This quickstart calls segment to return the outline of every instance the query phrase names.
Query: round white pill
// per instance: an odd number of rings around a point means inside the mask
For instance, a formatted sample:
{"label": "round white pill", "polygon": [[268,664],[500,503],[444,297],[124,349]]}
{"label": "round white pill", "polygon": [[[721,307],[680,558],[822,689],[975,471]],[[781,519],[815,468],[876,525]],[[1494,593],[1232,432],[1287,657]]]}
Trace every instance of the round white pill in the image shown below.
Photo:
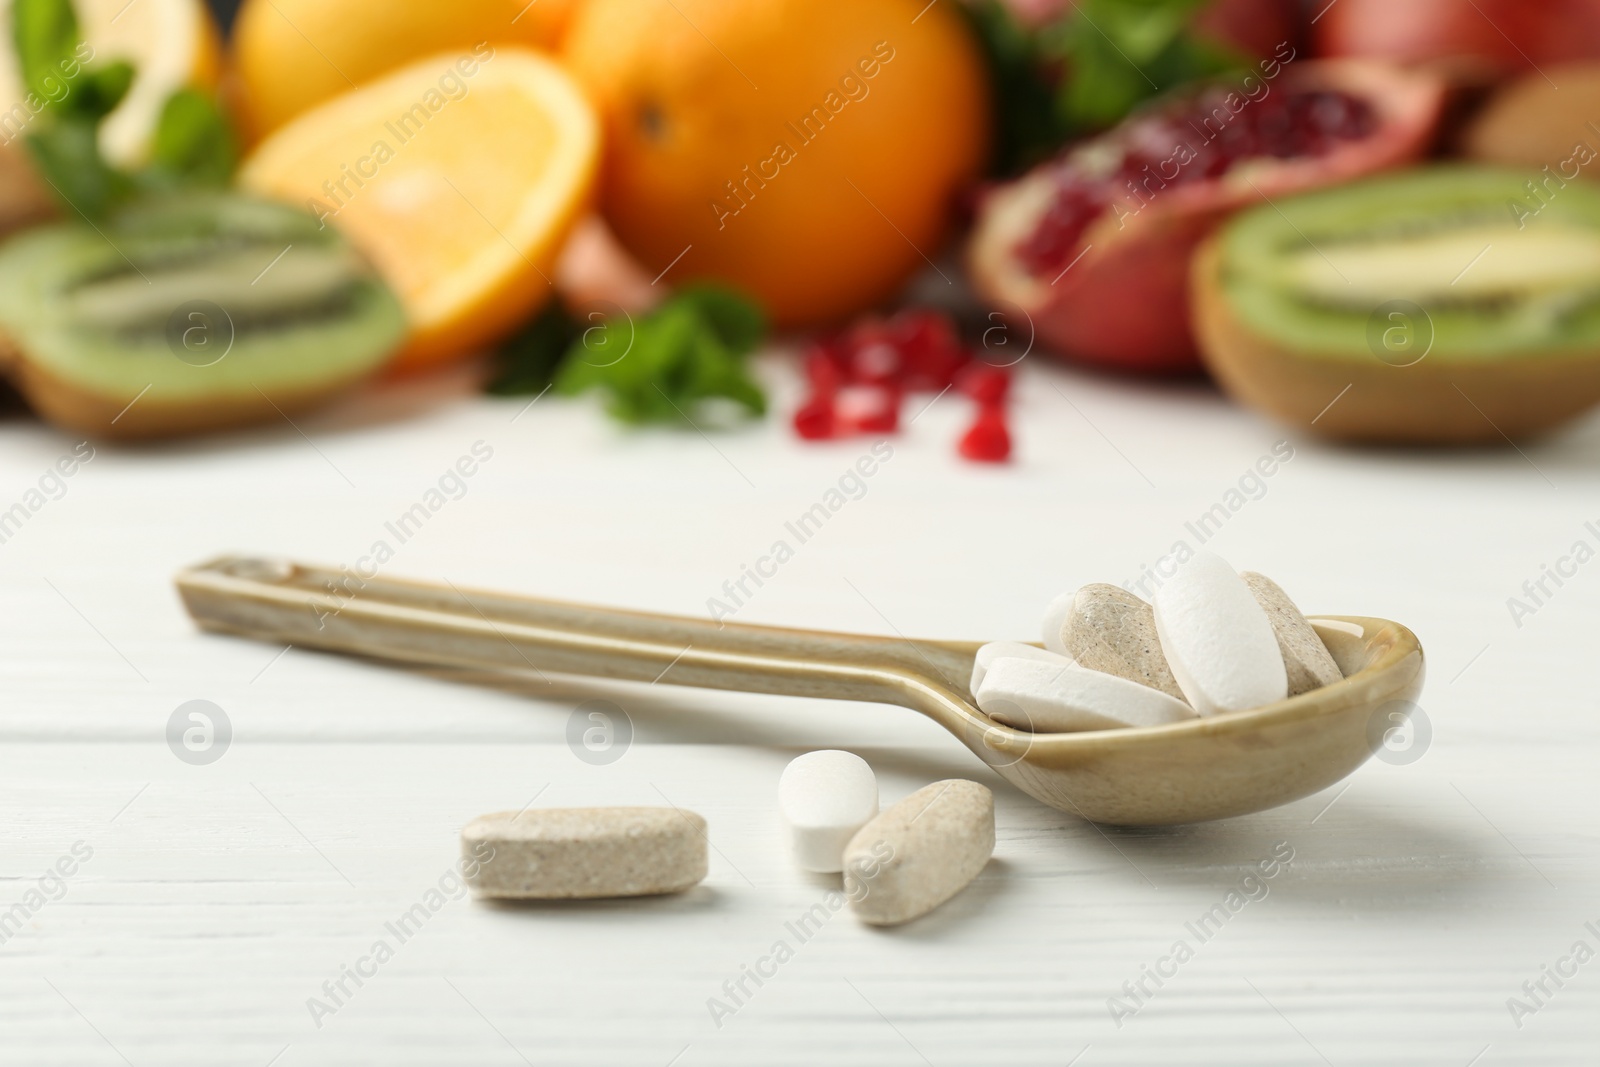
{"label": "round white pill", "polygon": [[976,694],[990,665],[998,658],[1012,658],[1031,659],[1063,666],[1073,665],[1074,661],[1070,657],[1062,655],[1031,645],[1019,642],[991,642],[980,647],[976,652],[969,690]]}
{"label": "round white pill", "polygon": [[840,872],[843,853],[852,836],[879,813],[879,793],[873,771],[864,760],[848,751],[824,750],[807,753],[790,762],[781,776],[778,793],[780,815],[797,866],[812,872]]}
{"label": "round white pill", "polygon": [[1062,640],[1062,629],[1072,610],[1077,591],[1073,590],[1061,594],[1051,601],[1046,610],[1041,626],[1041,640],[1047,650],[1063,655],[1069,654]]}
{"label": "round white pill", "polygon": [[1179,687],[1199,715],[1255,708],[1286,698],[1288,686],[1286,668],[1270,620],[1242,578],[1220,557],[1204,550],[1179,567],[1177,574],[1158,588],[1152,601],[1160,645]]}
{"label": "round white pill", "polygon": [[1075,666],[1063,667],[1031,659],[1000,658],[991,664],[976,698],[980,708],[994,720],[1015,728],[1041,733],[1157,726],[1196,717],[1194,711],[1184,703],[1156,689],[1114,675]]}

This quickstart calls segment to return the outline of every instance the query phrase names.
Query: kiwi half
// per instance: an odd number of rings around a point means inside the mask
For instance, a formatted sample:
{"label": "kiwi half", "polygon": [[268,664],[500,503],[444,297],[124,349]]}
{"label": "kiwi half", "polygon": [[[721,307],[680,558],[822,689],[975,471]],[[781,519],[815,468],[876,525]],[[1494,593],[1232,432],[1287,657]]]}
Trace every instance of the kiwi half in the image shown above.
{"label": "kiwi half", "polygon": [[1531,173],[1503,168],[1450,166],[1408,171],[1263,205],[1235,217],[1198,252],[1192,274],[1195,324],[1205,361],[1225,390],[1238,399],[1332,438],[1389,443],[1481,443],[1528,437],[1560,425],[1600,401],[1600,187],[1573,181],[1539,199],[1528,190]]}
{"label": "kiwi half", "polygon": [[213,430],[284,417],[319,403],[374,371],[397,346],[406,329],[400,304],[366,261],[333,230],[291,206],[220,193],[135,204],[97,227],[76,221],[24,232],[0,247],[0,366],[35,410],[52,421],[87,435],[108,438],[149,438]]}

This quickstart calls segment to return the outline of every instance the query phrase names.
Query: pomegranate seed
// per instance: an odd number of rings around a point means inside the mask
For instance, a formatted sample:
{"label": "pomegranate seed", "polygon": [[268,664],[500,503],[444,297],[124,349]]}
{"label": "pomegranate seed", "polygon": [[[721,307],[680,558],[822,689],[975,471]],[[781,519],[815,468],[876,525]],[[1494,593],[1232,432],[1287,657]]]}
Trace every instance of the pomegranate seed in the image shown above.
{"label": "pomegranate seed", "polygon": [[839,428],[847,433],[891,433],[897,431],[900,401],[899,391],[892,386],[860,385],[847,387],[840,392],[835,404],[835,417]]}
{"label": "pomegranate seed", "polygon": [[885,382],[893,379],[899,374],[903,362],[900,350],[889,341],[876,339],[855,348],[851,354],[850,367],[852,380],[866,382]]}
{"label": "pomegranate seed", "polygon": [[1002,408],[997,405],[983,405],[980,409],[977,418],[959,442],[958,450],[963,457],[973,461],[995,463],[1002,462],[1009,458],[1012,447],[1011,439]]}
{"label": "pomegranate seed", "polygon": [[1012,376],[1005,369],[975,362],[963,369],[958,380],[960,390],[983,406],[991,407],[1003,404],[1008,394]]}
{"label": "pomegranate seed", "polygon": [[807,352],[803,361],[805,375],[815,394],[833,394],[843,385],[844,373],[839,364],[832,354],[820,345],[814,345]]}
{"label": "pomegranate seed", "polygon": [[793,422],[797,433],[801,438],[809,440],[822,440],[836,436],[834,404],[830,396],[813,396],[795,412]]}

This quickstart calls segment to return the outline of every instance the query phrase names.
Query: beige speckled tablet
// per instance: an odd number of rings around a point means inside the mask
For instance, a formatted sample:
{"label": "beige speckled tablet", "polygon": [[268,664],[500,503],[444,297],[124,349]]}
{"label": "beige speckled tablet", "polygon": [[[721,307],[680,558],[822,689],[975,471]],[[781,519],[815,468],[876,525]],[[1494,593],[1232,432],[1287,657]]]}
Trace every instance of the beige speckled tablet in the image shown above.
{"label": "beige speckled tablet", "polygon": [[608,807],[600,808],[538,809],[482,815],[463,828],[461,840],[467,882],[479,897],[519,899],[568,899],[641,896],[682,891],[699,883],[707,873],[706,822],[698,814],[669,807]]}
{"label": "beige speckled tablet", "polygon": [[1083,668],[1110,674],[1154,688],[1177,700],[1187,702],[1161,649],[1151,605],[1132,593],[1113,585],[1098,583],[1085,586],[1076,593],[1061,625],[1061,646]]}
{"label": "beige speckled tablet", "polygon": [[1342,675],[1331,655],[1313,628],[1282,588],[1266,576],[1253,572],[1242,572],[1241,577],[1256,600],[1266,612],[1284,659],[1288,680],[1288,695],[1292,697],[1340,680]]}
{"label": "beige speckled tablet", "polygon": [[982,871],[995,848],[994,800],[989,788],[970,781],[954,779],[932,783],[882,812],[853,836],[844,853],[844,889],[857,917],[876,926],[905,923],[929,912],[958,893]]}

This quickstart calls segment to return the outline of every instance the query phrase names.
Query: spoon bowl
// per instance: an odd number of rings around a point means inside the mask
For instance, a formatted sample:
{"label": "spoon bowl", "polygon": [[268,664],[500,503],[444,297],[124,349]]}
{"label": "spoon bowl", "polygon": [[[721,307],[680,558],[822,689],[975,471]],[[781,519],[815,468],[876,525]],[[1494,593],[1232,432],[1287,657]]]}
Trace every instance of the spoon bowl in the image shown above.
{"label": "spoon bowl", "polygon": [[1262,707],[1153,727],[1066,733],[1029,733],[997,723],[976,706],[968,685],[979,643],[894,638],[725,623],[544,600],[433,583],[383,578],[271,559],[226,557],[182,571],[175,580],[186,607],[201,628],[270,641],[412,663],[571,674],[752,692],[885,703],[912,708],[935,720],[1010,783],[1054,808],[1100,823],[1138,827],[1193,823],[1265,810],[1317,792],[1349,774],[1381,747],[1388,732],[1409,717],[1424,680],[1423,652],[1413,633],[1397,623],[1355,615],[1310,618],[1345,677],[1337,683]]}

